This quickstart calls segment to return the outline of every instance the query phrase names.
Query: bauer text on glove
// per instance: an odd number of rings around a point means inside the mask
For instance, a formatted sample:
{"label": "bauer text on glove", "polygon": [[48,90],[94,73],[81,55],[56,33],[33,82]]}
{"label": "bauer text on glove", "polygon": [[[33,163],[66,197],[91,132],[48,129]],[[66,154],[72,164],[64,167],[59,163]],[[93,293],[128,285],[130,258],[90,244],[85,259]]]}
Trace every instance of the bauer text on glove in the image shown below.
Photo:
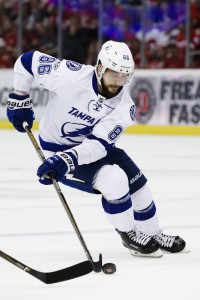
{"label": "bauer text on glove", "polygon": [[9,97],[7,101],[7,116],[9,120],[13,125],[19,132],[25,132],[24,128],[23,127],[23,122],[27,122],[30,129],[31,129],[33,124],[33,120],[35,119],[34,114],[32,108],[32,103],[31,99],[29,95],[24,96],[13,93],[8,95],[10,96]]}

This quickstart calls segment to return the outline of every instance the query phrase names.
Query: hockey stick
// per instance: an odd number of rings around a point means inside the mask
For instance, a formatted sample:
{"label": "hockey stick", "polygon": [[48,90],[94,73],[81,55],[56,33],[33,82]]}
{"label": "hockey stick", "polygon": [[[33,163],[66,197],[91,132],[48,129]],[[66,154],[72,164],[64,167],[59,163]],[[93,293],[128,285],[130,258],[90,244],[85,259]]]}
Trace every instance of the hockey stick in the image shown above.
{"label": "hockey stick", "polygon": [[14,258],[2,251],[0,251],[0,256],[4,259],[11,263],[22,270],[33,276],[46,284],[49,284],[56,283],[68,280],[82,276],[87,274],[94,270],[93,269],[89,261],[85,261],[67,268],[52,272],[48,272],[48,273],[38,271],[33,269]]}
{"label": "hockey stick", "polygon": [[[99,257],[99,261],[95,262],[94,262],[92,257],[89,251],[81,233],[72,213],[66,200],[62,192],[58,183],[55,178],[51,175],[52,182],[58,196],[61,201],[66,212],[72,225],[79,240],[83,248],[88,260],[90,263],[92,267],[95,272],[101,272],[102,268],[102,256],[100,253]],[[41,161],[44,162],[46,159],[40,147],[33,134],[31,130],[26,122],[24,122],[23,125],[24,128],[37,153]]]}
{"label": "hockey stick", "polygon": [[[97,272],[101,272],[103,270],[105,274],[107,265],[109,269],[110,264],[106,264],[102,267],[102,254],[99,255],[99,261],[94,262],[81,233],[71,211],[59,186],[57,181],[52,177],[52,181],[55,189],[63,205],[73,227],[86,254],[88,260],[72,266],[67,268],[52,272],[47,273],[38,271],[33,269],[14,258],[4,252],[0,250],[0,257],[1,257],[14,265],[22,270],[26,272],[45,283],[50,284],[64,281],[76,278],[87,274],[93,271]],[[42,162],[45,162],[45,157],[34,136],[32,132],[29,128],[27,123],[24,121],[23,125],[32,143]]]}

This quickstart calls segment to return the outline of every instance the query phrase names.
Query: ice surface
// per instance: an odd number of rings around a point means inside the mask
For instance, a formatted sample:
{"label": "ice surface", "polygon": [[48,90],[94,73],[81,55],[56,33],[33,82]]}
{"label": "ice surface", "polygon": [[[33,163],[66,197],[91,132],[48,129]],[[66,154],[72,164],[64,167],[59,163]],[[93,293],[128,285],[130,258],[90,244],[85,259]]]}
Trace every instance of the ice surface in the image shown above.
{"label": "ice surface", "polygon": [[[152,259],[132,257],[122,245],[118,236],[108,222],[101,207],[100,196],[95,196],[62,186],[61,187],[78,224],[94,260],[98,260],[99,253],[103,253],[103,262],[114,262],[117,266],[117,272],[113,275],[98,274],[92,273],[80,278],[52,285],[46,285],[0,258],[0,300],[51,300],[55,299],[86,300],[110,299],[115,300],[150,300],[199,299],[200,291],[199,279],[200,275],[200,137],[136,135],[123,135],[118,145],[126,150],[146,175],[158,209],[160,222],[166,233],[177,234],[181,236],[186,240],[191,252],[187,254],[166,255],[162,258]],[[15,131],[0,130],[0,249],[35,269],[46,272],[64,268],[80,262],[87,258],[75,234],[57,195],[52,187],[39,185],[35,173],[40,162],[26,134],[21,134]]]}

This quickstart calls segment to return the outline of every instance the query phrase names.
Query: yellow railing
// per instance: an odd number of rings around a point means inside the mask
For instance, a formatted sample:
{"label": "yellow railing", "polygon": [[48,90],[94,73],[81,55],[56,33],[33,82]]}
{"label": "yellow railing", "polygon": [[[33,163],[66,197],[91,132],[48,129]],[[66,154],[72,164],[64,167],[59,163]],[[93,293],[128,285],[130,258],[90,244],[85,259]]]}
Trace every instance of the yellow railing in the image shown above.
{"label": "yellow railing", "polygon": [[[125,133],[130,134],[156,134],[183,135],[200,135],[200,126],[190,126],[162,125],[164,126],[158,125],[133,125],[125,130]],[[13,129],[13,127],[11,123],[6,120],[1,120],[0,123],[0,129]],[[34,124],[33,129],[36,130],[38,129],[39,121],[35,121]]]}

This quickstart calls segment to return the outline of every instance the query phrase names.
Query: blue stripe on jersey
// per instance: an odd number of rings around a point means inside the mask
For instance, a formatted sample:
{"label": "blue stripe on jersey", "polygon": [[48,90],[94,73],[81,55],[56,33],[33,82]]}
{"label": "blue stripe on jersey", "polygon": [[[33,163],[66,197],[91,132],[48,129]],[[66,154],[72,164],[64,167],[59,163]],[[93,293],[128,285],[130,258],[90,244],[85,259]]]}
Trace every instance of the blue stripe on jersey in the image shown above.
{"label": "blue stripe on jersey", "polygon": [[[105,212],[109,214],[116,214],[121,213],[127,210],[132,207],[132,202],[130,197],[131,196],[127,197],[127,193],[126,195],[119,199],[114,200],[113,202],[108,202],[103,196],[102,199],[102,205]],[[126,200],[124,201],[123,202],[123,197]],[[118,202],[116,201],[119,200]]]}
{"label": "blue stripe on jersey", "polygon": [[93,89],[96,94],[97,95],[98,95],[98,91],[97,78],[95,72],[94,73],[92,79],[92,83]]}
{"label": "blue stripe on jersey", "polygon": [[33,72],[32,71],[32,60],[34,52],[28,52],[24,53],[21,57],[21,62],[23,66],[30,74],[34,76]]}
{"label": "blue stripe on jersey", "polygon": [[99,138],[92,134],[87,137],[87,138],[91,140],[94,139],[92,140],[96,140],[98,141],[103,145],[107,152],[111,151],[113,149],[114,143],[109,144],[108,142],[103,139]]}
{"label": "blue stripe on jersey", "polygon": [[65,145],[64,145],[48,142],[44,141],[39,135],[39,138],[40,144],[43,150],[46,150],[54,152],[63,151],[70,149],[75,145],[69,145],[71,146]]}
{"label": "blue stripe on jersey", "polygon": [[155,215],[156,211],[156,207],[154,202],[152,201],[151,203],[146,209],[138,211],[134,211],[134,219],[138,221],[143,221],[147,220],[151,218]]}

